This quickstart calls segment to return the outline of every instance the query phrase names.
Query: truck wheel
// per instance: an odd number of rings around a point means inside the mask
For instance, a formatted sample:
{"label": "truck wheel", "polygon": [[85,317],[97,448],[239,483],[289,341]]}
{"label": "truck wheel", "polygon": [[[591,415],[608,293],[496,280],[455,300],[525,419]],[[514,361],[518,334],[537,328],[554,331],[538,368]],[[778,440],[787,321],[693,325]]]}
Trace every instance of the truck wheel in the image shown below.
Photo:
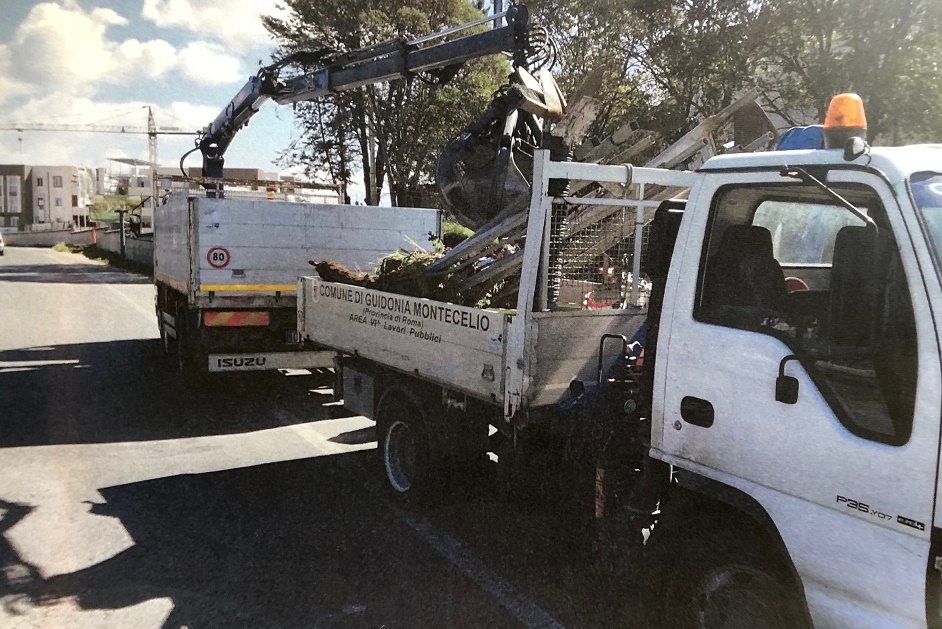
{"label": "truck wheel", "polygon": [[424,502],[430,497],[432,486],[431,461],[429,440],[421,412],[417,406],[403,395],[390,391],[383,396],[377,412],[377,424],[380,460],[386,484],[395,500],[404,506],[415,506]]}
{"label": "truck wheel", "polygon": [[678,629],[804,629],[810,624],[798,584],[770,537],[757,526],[729,524],[742,518],[740,514],[682,489],[674,489],[664,506],[646,549],[646,595],[656,602],[651,611],[658,616],[656,625]]}
{"label": "truck wheel", "polygon": [[166,329],[167,323],[163,320],[162,311],[158,307],[157,311],[157,315],[159,331],[162,349],[165,356],[169,356],[171,353],[171,339]]}
{"label": "truck wheel", "polygon": [[697,596],[697,625],[699,629],[795,629],[803,626],[802,617],[796,596],[782,576],[761,561],[734,561],[706,570],[701,576]]}
{"label": "truck wheel", "polygon": [[174,344],[177,370],[183,381],[184,386],[190,389],[198,389],[204,386],[204,377],[197,362],[197,353],[194,348],[193,334],[191,333],[186,308],[178,308],[175,315],[176,342]]}

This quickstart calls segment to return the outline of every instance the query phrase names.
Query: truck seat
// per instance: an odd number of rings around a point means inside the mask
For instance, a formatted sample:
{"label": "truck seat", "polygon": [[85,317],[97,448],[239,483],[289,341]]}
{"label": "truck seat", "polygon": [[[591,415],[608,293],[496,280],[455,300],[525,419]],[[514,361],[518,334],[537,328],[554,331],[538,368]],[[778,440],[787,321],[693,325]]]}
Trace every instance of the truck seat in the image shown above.
{"label": "truck seat", "polygon": [[882,293],[885,286],[888,267],[888,255],[887,238],[882,238],[876,243],[874,229],[863,226],[845,226],[838,231],[835,241],[830,283],[830,333],[835,345],[847,347],[871,348],[873,343],[878,309],[882,307]]}
{"label": "truck seat", "polygon": [[718,250],[709,260],[704,280],[703,305],[707,311],[718,308],[748,309],[754,320],[756,315],[762,318],[785,312],[787,292],[783,270],[773,255],[771,233],[764,227],[749,225],[731,225],[724,231]]}

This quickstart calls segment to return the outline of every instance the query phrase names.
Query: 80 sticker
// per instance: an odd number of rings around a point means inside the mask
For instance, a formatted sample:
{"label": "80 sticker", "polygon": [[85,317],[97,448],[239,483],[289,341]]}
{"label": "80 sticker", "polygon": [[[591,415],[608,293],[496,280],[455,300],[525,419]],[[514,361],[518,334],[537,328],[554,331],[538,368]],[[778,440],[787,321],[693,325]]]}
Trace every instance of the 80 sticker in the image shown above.
{"label": "80 sticker", "polygon": [[207,261],[214,269],[222,269],[227,267],[231,261],[231,256],[228,250],[222,247],[212,247],[207,254]]}

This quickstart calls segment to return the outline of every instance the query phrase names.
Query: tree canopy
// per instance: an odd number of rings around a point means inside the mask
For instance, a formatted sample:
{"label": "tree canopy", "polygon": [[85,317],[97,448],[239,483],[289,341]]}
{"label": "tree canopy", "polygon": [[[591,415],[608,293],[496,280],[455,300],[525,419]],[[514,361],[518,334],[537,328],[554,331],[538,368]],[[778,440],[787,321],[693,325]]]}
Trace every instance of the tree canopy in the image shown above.
{"label": "tree canopy", "polygon": [[602,93],[604,108],[596,131],[603,134],[630,119],[671,139],[688,130],[702,118],[726,106],[744,89],[757,84],[765,96],[766,106],[789,123],[802,124],[821,119],[832,95],[844,91],[858,91],[866,104],[871,140],[878,143],[942,140],[942,83],[936,79],[942,57],[942,3],[937,0],[598,0],[530,0],[535,13],[560,36],[561,73],[567,86],[576,85],[591,68],[603,64],[611,70]]}
{"label": "tree canopy", "polygon": [[[430,181],[438,152],[487,107],[495,90],[507,79],[508,67],[504,58],[475,59],[465,64],[454,79],[444,85],[430,85],[419,76],[360,88],[297,106],[297,115],[303,132],[301,137],[283,156],[290,163],[302,164],[309,173],[325,173],[343,188],[351,182],[355,170],[362,171],[367,204],[379,203],[379,192],[387,182],[395,205],[417,204]],[[285,0],[288,17],[281,20],[265,18],[266,27],[280,43],[278,56],[299,50],[318,50],[325,48],[347,51],[401,38],[410,39],[475,20],[484,14],[467,0],[375,0],[368,3],[337,0]]]}
{"label": "tree canopy", "polygon": [[[872,142],[886,144],[919,141],[942,141],[942,81],[938,80],[942,54],[942,3],[937,0],[528,0],[534,19],[548,28],[560,47],[555,72],[565,93],[571,93],[593,70],[606,69],[600,90],[601,112],[591,132],[599,139],[628,122],[658,132],[667,143],[733,101],[745,88],[759,86],[766,107],[791,125],[820,120],[832,95],[854,90],[864,98]],[[470,61],[447,86],[430,86],[415,78],[367,87],[298,107],[303,136],[285,154],[286,161],[303,164],[310,172],[327,173],[336,183],[349,183],[353,173],[363,171],[368,203],[378,203],[377,190],[388,181],[395,203],[411,204],[430,181],[437,153],[485,109],[494,91],[506,81],[507,65],[501,57]],[[470,21],[483,14],[470,0],[352,0],[284,0],[289,16],[283,20],[266,19],[266,26],[280,44],[279,53],[327,47],[346,51],[403,35],[413,37]]]}

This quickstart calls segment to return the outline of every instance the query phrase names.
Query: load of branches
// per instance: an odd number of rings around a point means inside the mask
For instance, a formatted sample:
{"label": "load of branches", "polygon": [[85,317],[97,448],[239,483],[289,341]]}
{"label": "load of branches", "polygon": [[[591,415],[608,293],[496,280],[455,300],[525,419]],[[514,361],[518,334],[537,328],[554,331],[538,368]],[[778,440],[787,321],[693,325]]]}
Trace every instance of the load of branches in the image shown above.
{"label": "load of branches", "polygon": [[332,260],[310,261],[323,281],[354,285],[386,292],[447,302],[472,307],[507,307],[509,282],[504,280],[485,286],[477,285],[468,289],[461,289],[466,280],[481,268],[477,264],[438,274],[429,274],[428,267],[444,255],[445,247],[439,244],[434,251],[415,250],[410,252],[400,250],[382,259],[376,272],[370,273],[355,272]]}

